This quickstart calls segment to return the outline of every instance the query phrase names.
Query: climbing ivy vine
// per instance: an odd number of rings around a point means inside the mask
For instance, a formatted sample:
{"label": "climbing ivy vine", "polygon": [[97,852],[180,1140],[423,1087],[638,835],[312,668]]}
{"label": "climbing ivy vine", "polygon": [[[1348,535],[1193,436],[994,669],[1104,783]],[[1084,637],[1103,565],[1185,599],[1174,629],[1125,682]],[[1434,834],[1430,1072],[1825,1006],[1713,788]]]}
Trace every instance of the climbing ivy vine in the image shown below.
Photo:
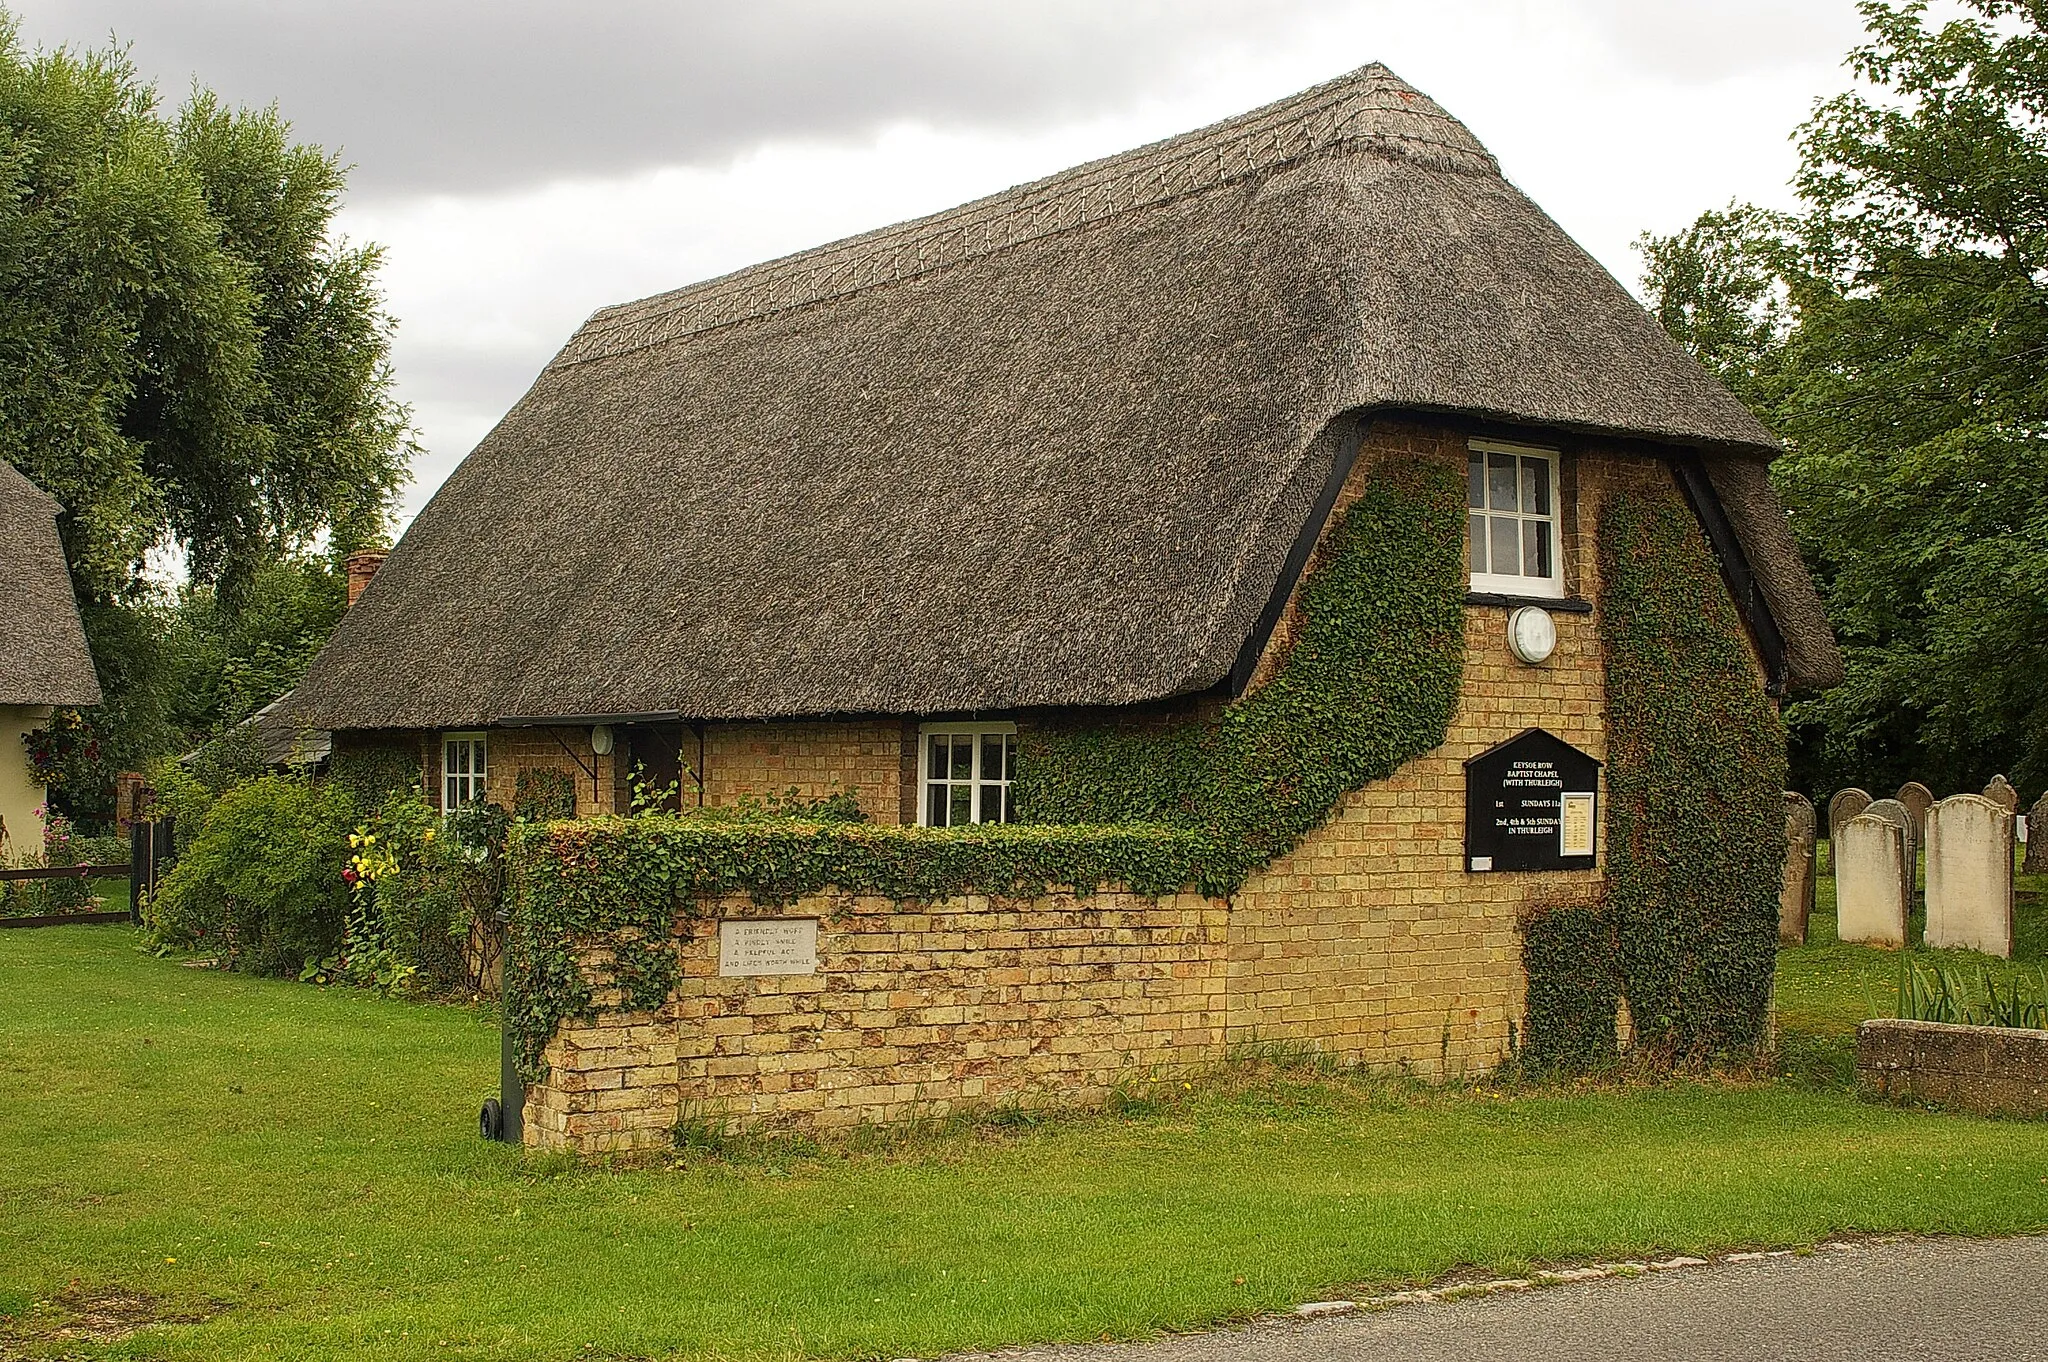
{"label": "climbing ivy vine", "polygon": [[1755,1049],[1765,1036],[1775,955],[1777,903],[1784,851],[1785,735],[1775,706],[1763,690],[1743,629],[1695,518],[1673,487],[1660,494],[1609,498],[1598,526],[1603,588],[1599,623],[1606,668],[1607,780],[1607,908],[1619,976],[1640,1051],[1674,1062],[1695,1061]]}

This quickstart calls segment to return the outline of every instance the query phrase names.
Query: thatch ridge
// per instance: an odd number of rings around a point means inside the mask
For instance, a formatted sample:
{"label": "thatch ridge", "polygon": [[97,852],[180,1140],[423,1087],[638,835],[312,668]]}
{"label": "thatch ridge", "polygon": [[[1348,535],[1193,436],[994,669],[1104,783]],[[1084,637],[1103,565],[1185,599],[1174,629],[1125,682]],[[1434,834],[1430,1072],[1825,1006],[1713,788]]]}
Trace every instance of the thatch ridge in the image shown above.
{"label": "thatch ridge", "polygon": [[1285,165],[1324,150],[1348,145],[1449,173],[1499,175],[1498,163],[1463,125],[1377,62],[1287,99],[1197,130],[1098,160],[938,213],[871,231],[647,298],[598,310],[553,363],[581,363],[896,282]]}
{"label": "thatch ridge", "polygon": [[102,697],[80,618],[56,521],[62,506],[7,462],[0,460],[0,581],[6,584],[11,598],[7,609],[0,612],[0,704],[82,706],[99,704]]}
{"label": "thatch ridge", "polygon": [[[1584,434],[1647,437],[1725,458],[1768,459],[1777,444],[1602,268],[1510,183],[1462,124],[1378,66],[1275,106],[956,209],[597,314],[435,495],[313,665],[294,699],[299,721],[318,728],[438,727],[597,714],[674,714],[706,719],[959,712],[1132,703],[1203,691],[1227,678],[1332,467],[1334,423],[1381,411],[1437,411]],[[1790,632],[1820,619],[1780,515],[1734,516],[1773,601],[1792,601]],[[1806,656],[1832,652],[1822,619]]]}

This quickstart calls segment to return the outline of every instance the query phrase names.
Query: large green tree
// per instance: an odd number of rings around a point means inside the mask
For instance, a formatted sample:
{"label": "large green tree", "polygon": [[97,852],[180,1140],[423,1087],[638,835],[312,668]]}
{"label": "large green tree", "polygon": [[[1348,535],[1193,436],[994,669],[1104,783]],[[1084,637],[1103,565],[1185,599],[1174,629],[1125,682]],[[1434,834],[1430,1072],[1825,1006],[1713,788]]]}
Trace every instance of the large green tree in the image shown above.
{"label": "large green tree", "polygon": [[1796,782],[1820,791],[1851,780],[1884,789],[1911,776],[1944,788],[1971,788],[2004,769],[2037,788],[2048,779],[2048,4],[2040,0],[1965,0],[1961,17],[1932,23],[1923,4],[1865,2],[1867,40],[1848,60],[1866,88],[1822,102],[1799,132],[1801,211],[1775,214],[1744,206],[1704,215],[1682,234],[1643,239],[1646,290],[1664,325],[1751,403],[1789,446],[1773,471],[1801,547],[1821,586],[1847,658],[1847,683],[1790,709]]}
{"label": "large green tree", "polygon": [[[168,652],[192,631],[166,627],[162,581],[148,567],[172,562],[202,594],[204,624],[216,642],[250,635],[234,619],[254,599],[275,612],[277,566],[339,556],[382,538],[411,454],[407,413],[391,395],[390,322],[376,288],[377,249],[341,241],[331,225],[344,187],[345,168],[319,148],[296,144],[277,110],[231,109],[202,89],[170,113],[121,50],[24,52],[13,18],[0,9],[0,454],[65,504],[61,530],[107,701],[62,760],[60,796],[89,817],[103,803],[108,774],[189,740],[193,713],[228,722],[271,697],[227,688],[225,707],[195,706],[174,684],[194,671]],[[308,627],[331,627],[333,610],[302,593]],[[289,685],[297,673],[269,666],[267,684]],[[277,634],[275,619],[252,633]]]}

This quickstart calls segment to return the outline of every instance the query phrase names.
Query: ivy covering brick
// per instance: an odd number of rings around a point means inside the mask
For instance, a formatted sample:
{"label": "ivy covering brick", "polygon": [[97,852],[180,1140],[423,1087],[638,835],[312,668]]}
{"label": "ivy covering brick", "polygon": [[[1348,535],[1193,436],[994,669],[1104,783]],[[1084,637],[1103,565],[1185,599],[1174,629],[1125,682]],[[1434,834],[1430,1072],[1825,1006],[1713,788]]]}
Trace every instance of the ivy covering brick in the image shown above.
{"label": "ivy covering brick", "polygon": [[1640,1051],[1670,1062],[1691,1062],[1754,1050],[1765,1036],[1775,956],[1778,896],[1784,853],[1785,736],[1776,708],[1761,686],[1744,631],[1696,520],[1673,486],[1657,497],[1612,498],[1603,509],[1599,530],[1603,591],[1599,618],[1606,671],[1607,779],[1607,905],[1619,974]]}
{"label": "ivy covering brick", "polygon": [[1542,904],[1525,913],[1521,921],[1523,966],[1527,981],[1525,1024],[1519,1058],[1537,1073],[1584,1071],[1613,1059],[1618,1051],[1616,1022],[1620,992],[1611,924],[1600,902]]}
{"label": "ivy covering brick", "polygon": [[514,830],[515,874],[504,1009],[525,1074],[537,1078],[543,1049],[563,1020],[593,1015],[593,990],[580,965],[584,945],[602,942],[613,958],[606,970],[628,1009],[656,1008],[672,990],[678,957],[670,936],[676,919],[728,894],[781,903],[829,888],[915,902],[971,892],[1034,895],[1056,885],[1085,891],[1112,884],[1156,895],[1189,888],[1225,896],[1327,819],[1341,797],[1443,743],[1463,675],[1463,469],[1421,460],[1375,477],[1332,528],[1304,584],[1292,646],[1270,681],[1210,718],[1147,728],[1070,728],[1028,736],[1019,747],[1018,823],[938,830],[769,818],[612,818]]}

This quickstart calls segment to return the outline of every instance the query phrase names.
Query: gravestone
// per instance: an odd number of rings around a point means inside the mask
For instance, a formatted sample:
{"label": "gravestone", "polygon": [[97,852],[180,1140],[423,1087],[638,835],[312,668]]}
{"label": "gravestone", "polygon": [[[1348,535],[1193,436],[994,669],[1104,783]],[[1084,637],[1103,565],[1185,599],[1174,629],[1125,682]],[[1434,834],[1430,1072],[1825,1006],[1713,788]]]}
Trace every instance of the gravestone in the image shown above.
{"label": "gravestone", "polygon": [[2008,813],[2016,813],[2019,806],[2019,794],[2003,774],[1997,774],[1984,788],[1983,795],[2004,807]]}
{"label": "gravestone", "polygon": [[1900,828],[1903,840],[1903,894],[1909,913],[1916,885],[1920,844],[1919,830],[1906,806],[1894,798],[1875,801],[1865,810],[1865,814],[1883,817]]}
{"label": "gravestone", "polygon": [[1970,949],[2005,958],[2011,957],[2013,930],[2012,815],[1994,800],[1962,793],[1939,802],[1929,812],[1927,838],[1927,914],[1923,940],[1928,947]]}
{"label": "gravestone", "polygon": [[1914,820],[1916,829],[1923,844],[1925,837],[1925,823],[1927,812],[1936,802],[1927,786],[1917,781],[1909,781],[1900,787],[1895,797],[1901,804],[1905,805]]}
{"label": "gravestone", "polygon": [[1837,895],[1837,932],[1842,942],[1897,947],[1905,945],[1909,902],[1904,892],[1904,833],[1897,822],[1867,811],[1846,821],[1838,831],[1834,847]]}
{"label": "gravestone", "polygon": [[1873,800],[1868,792],[1856,787],[1849,787],[1835,793],[1828,802],[1828,829],[1830,843],[1834,840],[1840,827],[1851,818],[1863,812]]}
{"label": "gravestone", "polygon": [[2048,829],[2048,792],[2044,792],[2027,816],[2029,834],[2026,853],[2022,869],[2027,874],[2048,874],[2048,833],[2043,832]]}
{"label": "gravestone", "polygon": [[1600,762],[1542,729],[1530,729],[1465,762],[1466,790],[1466,867],[1470,872],[1591,869],[1595,864],[1598,823],[1597,796]]}
{"label": "gravestone", "polygon": [[1781,888],[1779,939],[1786,944],[1802,944],[1806,941],[1815,888],[1816,817],[1814,807],[1801,793],[1787,791],[1785,795],[1787,847]]}

